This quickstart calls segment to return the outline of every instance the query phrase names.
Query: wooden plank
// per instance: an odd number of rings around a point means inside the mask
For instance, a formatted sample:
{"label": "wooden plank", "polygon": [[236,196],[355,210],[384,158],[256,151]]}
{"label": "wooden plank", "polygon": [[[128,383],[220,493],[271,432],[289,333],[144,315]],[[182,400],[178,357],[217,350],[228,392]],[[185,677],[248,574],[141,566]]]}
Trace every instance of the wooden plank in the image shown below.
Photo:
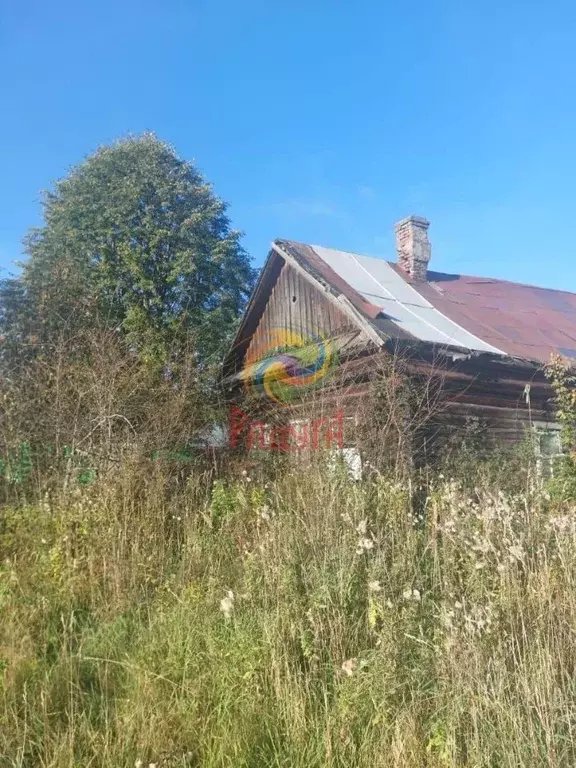
{"label": "wooden plank", "polygon": [[[333,307],[325,296],[301,277],[289,264],[284,264],[277,280],[271,291],[267,305],[262,314],[248,346],[247,356],[250,357],[250,350],[264,348],[269,341],[271,332],[275,329],[284,328],[298,332],[309,329],[314,332],[330,336],[350,326],[350,321],[347,315]],[[296,303],[291,299],[296,295]]]}

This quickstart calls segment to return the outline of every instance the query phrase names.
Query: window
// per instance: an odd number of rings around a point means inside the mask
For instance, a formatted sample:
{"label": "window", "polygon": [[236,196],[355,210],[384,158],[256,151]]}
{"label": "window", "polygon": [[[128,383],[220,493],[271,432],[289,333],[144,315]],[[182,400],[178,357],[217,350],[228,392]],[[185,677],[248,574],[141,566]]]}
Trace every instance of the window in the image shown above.
{"label": "window", "polygon": [[544,477],[548,477],[553,476],[555,460],[563,455],[560,426],[553,424],[534,424],[535,438],[535,450],[537,461],[538,473]]}

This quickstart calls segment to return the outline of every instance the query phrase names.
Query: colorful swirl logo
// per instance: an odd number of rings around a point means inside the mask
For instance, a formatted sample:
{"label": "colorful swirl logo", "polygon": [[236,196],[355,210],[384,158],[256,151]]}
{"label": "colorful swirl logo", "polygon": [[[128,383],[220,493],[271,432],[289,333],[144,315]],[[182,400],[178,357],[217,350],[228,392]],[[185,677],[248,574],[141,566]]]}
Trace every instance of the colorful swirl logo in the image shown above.
{"label": "colorful swirl logo", "polygon": [[280,328],[269,330],[262,342],[252,345],[247,356],[242,378],[247,389],[256,394],[265,396],[277,403],[289,403],[316,386],[336,364],[336,350],[331,342],[317,334]]}

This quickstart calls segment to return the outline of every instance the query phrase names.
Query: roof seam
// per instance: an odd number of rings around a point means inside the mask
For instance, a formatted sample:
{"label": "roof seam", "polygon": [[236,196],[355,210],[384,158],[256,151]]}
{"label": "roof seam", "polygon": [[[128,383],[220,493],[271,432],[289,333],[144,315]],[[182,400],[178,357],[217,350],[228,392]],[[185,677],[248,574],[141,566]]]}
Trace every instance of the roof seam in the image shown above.
{"label": "roof seam", "polygon": [[[381,288],[384,294],[381,298],[385,300],[387,294],[390,298],[387,300],[391,300],[403,308],[418,321],[422,323],[430,328],[446,340],[448,344],[462,346],[455,337],[450,335],[418,313],[411,308],[413,306],[417,307],[419,305],[399,301],[390,290],[389,290],[358,260],[357,255],[351,252],[346,252],[357,265],[371,280],[374,283]],[[481,339],[451,319],[434,306],[408,282],[403,279],[403,282],[407,289],[417,297],[420,301],[424,302],[424,308],[431,309],[439,314],[449,323],[482,345],[490,348],[488,351],[504,354],[501,350]],[[317,254],[321,257],[315,246],[312,246]],[[398,278],[402,280],[402,276],[398,275]],[[388,266],[388,262],[382,261]]]}
{"label": "roof seam", "polygon": [[[392,293],[381,284],[379,280],[375,277],[359,262],[354,253],[350,253],[351,257],[366,274],[389,295],[390,299],[396,303],[403,306],[409,313],[419,321],[431,328],[442,336],[444,336],[449,343],[454,343],[454,339],[448,336],[447,334],[419,315],[410,308],[412,305],[403,302],[399,302],[397,298]],[[416,294],[425,301],[429,308],[432,308],[432,306],[425,297],[420,297],[420,294]],[[406,286],[416,292],[407,282]]]}

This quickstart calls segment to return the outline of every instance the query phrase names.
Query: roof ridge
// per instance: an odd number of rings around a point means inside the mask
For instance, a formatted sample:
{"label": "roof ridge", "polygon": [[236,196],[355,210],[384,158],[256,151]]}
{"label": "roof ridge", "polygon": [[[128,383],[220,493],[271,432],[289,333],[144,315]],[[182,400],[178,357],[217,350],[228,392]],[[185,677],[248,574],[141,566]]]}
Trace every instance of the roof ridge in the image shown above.
{"label": "roof ridge", "polygon": [[[469,280],[476,280],[486,282],[490,281],[527,288],[535,289],[543,291],[552,291],[565,294],[576,295],[576,290],[572,291],[564,289],[541,286],[536,284],[516,281],[490,276],[472,275],[456,272],[449,273],[438,270],[431,269],[429,272],[450,277],[463,278]],[[284,242],[290,242],[296,245],[307,245],[312,248],[319,247],[350,254],[354,256],[359,256],[381,262],[383,261],[393,266],[398,266],[397,262],[381,257],[359,253],[358,251],[350,250],[317,244],[305,244],[298,241],[288,240],[284,240]],[[407,275],[408,278],[407,283],[411,279]],[[435,282],[429,280],[426,282]]]}
{"label": "roof ridge", "polygon": [[[476,280],[483,283],[493,282],[494,283],[504,283],[507,285],[515,286],[543,291],[561,293],[572,295],[576,295],[576,291],[572,291],[564,289],[543,286],[530,283],[521,282],[495,277],[475,275],[470,275],[462,273],[448,273],[437,270],[429,270],[432,274],[444,275],[448,277],[453,277],[472,281]],[[396,262],[387,262],[391,264],[396,264]],[[433,279],[426,282],[435,282]]]}

